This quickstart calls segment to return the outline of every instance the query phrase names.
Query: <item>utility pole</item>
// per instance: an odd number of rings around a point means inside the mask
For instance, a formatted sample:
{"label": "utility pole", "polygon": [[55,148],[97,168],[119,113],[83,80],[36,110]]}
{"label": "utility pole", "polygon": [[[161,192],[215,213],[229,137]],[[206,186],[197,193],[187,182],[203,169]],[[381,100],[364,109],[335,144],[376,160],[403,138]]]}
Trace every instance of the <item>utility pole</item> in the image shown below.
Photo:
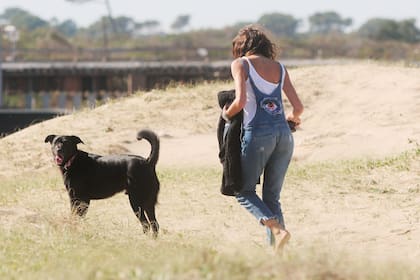
{"label": "utility pole", "polygon": [[105,0],[105,4],[108,12],[108,16],[111,23],[111,24],[114,34],[117,33],[117,29],[115,23],[115,22],[112,16],[112,11],[111,6],[109,0]]}
{"label": "utility pole", "polygon": [[102,59],[103,61],[107,61],[108,59],[108,41],[107,28],[104,16],[102,19],[103,37],[103,54]]}
{"label": "utility pole", "polygon": [[[117,33],[117,27],[114,20],[112,16],[112,10],[110,0],[103,0],[108,13],[108,17],[111,23],[113,33]],[[89,2],[93,2],[95,0],[66,0],[66,1],[75,3],[79,3],[81,4]]]}
{"label": "utility pole", "polygon": [[2,55],[2,40],[1,25],[0,28],[0,110],[3,106],[3,77],[2,60],[3,60]]}
{"label": "utility pole", "polygon": [[2,26],[0,21],[0,108],[2,108],[4,104],[3,87],[3,71],[2,64],[3,60],[2,49],[2,42],[3,32],[5,33],[6,37],[12,44],[12,52],[10,57],[11,61],[15,61],[16,51],[16,43],[19,38],[19,33],[15,26],[9,24],[4,26]]}

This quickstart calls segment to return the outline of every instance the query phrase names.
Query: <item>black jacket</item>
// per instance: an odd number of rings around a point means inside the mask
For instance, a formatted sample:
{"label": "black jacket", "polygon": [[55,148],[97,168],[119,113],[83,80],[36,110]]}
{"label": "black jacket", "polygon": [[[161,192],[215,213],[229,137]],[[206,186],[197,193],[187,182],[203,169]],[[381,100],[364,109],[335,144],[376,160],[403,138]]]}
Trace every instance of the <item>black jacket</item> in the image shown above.
{"label": "black jacket", "polygon": [[[223,166],[223,174],[221,188],[220,190],[223,195],[233,196],[242,188],[241,175],[241,130],[243,118],[243,112],[241,111],[232,118],[225,137],[223,137],[226,122],[220,115],[217,130],[217,136],[219,144],[219,159]],[[230,90],[228,91],[222,91],[218,93],[218,102],[221,109],[227,104],[231,103],[235,97],[235,90]]]}

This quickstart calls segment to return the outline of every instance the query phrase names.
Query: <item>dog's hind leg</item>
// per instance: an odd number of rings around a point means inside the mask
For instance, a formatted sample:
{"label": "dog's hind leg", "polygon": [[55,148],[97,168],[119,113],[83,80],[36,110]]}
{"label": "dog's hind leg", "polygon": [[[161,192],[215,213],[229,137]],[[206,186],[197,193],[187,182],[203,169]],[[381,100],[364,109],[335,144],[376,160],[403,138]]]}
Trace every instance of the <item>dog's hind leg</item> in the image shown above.
{"label": "dog's hind leg", "polygon": [[130,204],[135,214],[139,220],[143,228],[143,231],[145,234],[149,232],[150,230],[150,224],[146,217],[145,212],[144,214],[144,209],[140,207],[140,203],[139,200],[136,195],[132,193],[128,193],[129,197]]}
{"label": "dog's hind leg", "polygon": [[139,209],[140,217],[137,212],[136,215],[140,221],[143,228],[143,231],[146,235],[150,230],[150,224],[145,215],[145,214],[144,210],[140,207]]}
{"label": "dog's hind leg", "polygon": [[145,207],[145,211],[150,222],[152,229],[154,239],[155,238],[157,238],[159,229],[159,224],[156,218],[155,211],[155,206],[153,205],[149,205]]}

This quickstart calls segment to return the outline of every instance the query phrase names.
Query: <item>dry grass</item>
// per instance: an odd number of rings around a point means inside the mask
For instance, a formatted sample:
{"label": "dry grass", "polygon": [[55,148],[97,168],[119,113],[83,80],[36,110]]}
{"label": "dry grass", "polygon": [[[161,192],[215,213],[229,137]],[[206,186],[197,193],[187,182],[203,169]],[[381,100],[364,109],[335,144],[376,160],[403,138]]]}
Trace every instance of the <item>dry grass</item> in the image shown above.
{"label": "dry grass", "polygon": [[[218,192],[220,170],[216,168],[164,168],[159,171],[162,187],[158,209],[158,217],[162,227],[160,237],[155,240],[143,234],[140,226],[132,213],[125,195],[121,194],[107,200],[93,202],[86,219],[80,221],[69,216],[67,197],[58,174],[36,174],[29,178],[3,180],[0,213],[2,220],[0,239],[2,246],[0,279],[224,279],[414,279],[419,272],[416,262],[418,255],[412,250],[418,243],[413,234],[418,229],[411,227],[412,232],[392,231],[397,225],[392,225],[390,230],[378,237],[376,229],[352,235],[343,224],[350,224],[360,210],[360,202],[367,197],[371,202],[369,206],[365,205],[364,210],[370,213],[372,222],[382,222],[387,218],[373,215],[390,215],[389,200],[394,205],[398,204],[405,213],[411,208],[412,225],[418,223],[419,213],[414,211],[418,201],[419,188],[405,189],[388,192],[372,190],[367,183],[370,172],[385,175],[391,170],[396,176],[403,176],[406,172],[416,170],[420,157],[420,151],[408,153],[396,159],[380,161],[372,166],[368,162],[358,161],[322,165],[294,166],[286,185],[284,204],[287,210],[286,214],[294,237],[284,255],[275,257],[265,245],[263,230],[230,198],[222,197]],[[327,225],[326,219],[342,214],[342,224]],[[399,244],[387,244],[386,236],[393,233],[399,240]],[[319,204],[324,204],[324,213],[313,213]],[[352,178],[347,175],[347,169],[354,169]],[[311,182],[313,189],[306,189],[307,181]],[[366,181],[354,182],[358,176]],[[374,252],[379,245],[383,252]],[[360,230],[360,226],[356,224],[355,230]],[[386,250],[394,250],[392,255]]]}

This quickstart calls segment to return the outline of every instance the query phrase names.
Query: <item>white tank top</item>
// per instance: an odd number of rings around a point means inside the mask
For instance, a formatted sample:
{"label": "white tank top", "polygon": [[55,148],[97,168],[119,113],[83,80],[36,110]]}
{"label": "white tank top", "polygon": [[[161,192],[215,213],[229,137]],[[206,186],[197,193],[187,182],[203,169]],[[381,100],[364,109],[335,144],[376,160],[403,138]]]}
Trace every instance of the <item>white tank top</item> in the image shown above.
{"label": "white tank top", "polygon": [[[246,94],[247,98],[246,103],[243,109],[243,126],[247,126],[254,117],[256,112],[256,101],[254,92],[251,85],[249,77],[251,77],[254,82],[255,86],[263,93],[268,95],[272,93],[274,89],[278,86],[278,83],[272,83],[268,81],[261,77],[255,69],[250,61],[247,57],[242,57],[248,62],[249,68],[249,72],[248,77],[246,81]],[[285,66],[281,65],[282,69],[282,78],[280,82],[281,84],[281,88],[283,88],[284,76],[285,78],[284,71],[284,67]]]}

